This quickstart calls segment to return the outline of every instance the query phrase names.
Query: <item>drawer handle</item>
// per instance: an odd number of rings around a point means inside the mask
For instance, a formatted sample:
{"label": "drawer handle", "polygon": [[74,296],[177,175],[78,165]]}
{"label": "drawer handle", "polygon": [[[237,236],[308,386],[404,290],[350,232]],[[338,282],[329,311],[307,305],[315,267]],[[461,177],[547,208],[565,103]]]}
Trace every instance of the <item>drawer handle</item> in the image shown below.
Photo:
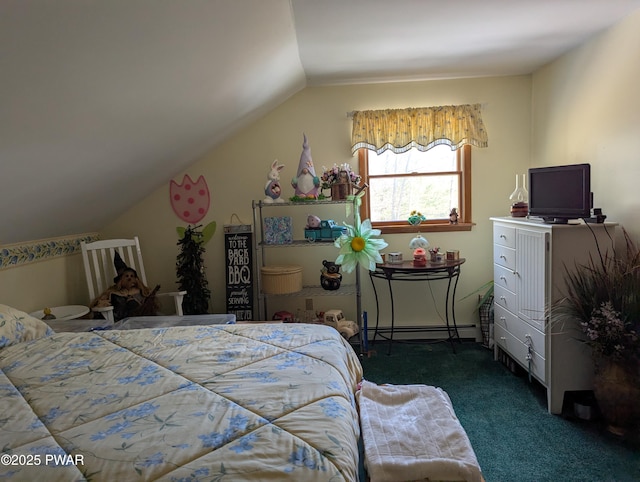
{"label": "drawer handle", "polygon": [[504,301],[506,300],[506,297],[504,296],[500,296],[500,299]]}
{"label": "drawer handle", "polygon": [[506,239],[506,236],[504,234],[500,234],[500,238],[505,239]]}
{"label": "drawer handle", "polygon": [[506,256],[504,255],[503,255],[498,256],[502,259],[506,260]]}
{"label": "drawer handle", "polygon": [[500,338],[502,341],[506,341],[506,337],[501,336]]}
{"label": "drawer handle", "polygon": [[504,281],[506,281],[506,277],[504,276],[500,276],[500,279]]}
{"label": "drawer handle", "polygon": [[506,317],[502,316],[500,318],[501,321],[506,321]]}

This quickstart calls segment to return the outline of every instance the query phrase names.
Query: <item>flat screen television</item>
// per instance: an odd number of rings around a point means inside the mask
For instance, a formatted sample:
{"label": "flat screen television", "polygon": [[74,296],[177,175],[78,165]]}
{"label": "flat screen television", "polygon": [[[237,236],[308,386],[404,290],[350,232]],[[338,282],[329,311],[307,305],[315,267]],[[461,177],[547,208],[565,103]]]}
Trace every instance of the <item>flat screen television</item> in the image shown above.
{"label": "flat screen television", "polygon": [[541,217],[546,223],[565,224],[571,219],[587,218],[591,216],[592,198],[590,184],[590,164],[576,164],[572,165],[552,166],[528,169],[529,183],[529,216]]}

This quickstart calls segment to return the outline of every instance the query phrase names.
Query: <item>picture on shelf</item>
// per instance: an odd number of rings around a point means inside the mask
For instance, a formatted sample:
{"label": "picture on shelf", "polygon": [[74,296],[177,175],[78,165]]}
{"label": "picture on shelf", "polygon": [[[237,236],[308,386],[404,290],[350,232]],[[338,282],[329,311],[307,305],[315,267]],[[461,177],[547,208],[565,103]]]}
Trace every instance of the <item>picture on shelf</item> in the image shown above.
{"label": "picture on shelf", "polygon": [[264,242],[267,244],[289,244],[293,242],[293,237],[292,218],[289,216],[283,216],[279,217],[264,217],[264,229],[265,237]]}

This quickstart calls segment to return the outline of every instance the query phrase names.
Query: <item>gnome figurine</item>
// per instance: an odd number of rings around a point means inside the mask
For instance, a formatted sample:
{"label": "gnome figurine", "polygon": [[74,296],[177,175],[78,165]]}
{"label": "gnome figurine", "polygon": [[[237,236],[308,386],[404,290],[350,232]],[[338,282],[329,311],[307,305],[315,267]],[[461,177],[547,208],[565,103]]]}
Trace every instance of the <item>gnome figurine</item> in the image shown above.
{"label": "gnome figurine", "polygon": [[303,150],[301,155],[297,172],[297,177],[293,178],[291,183],[295,190],[295,196],[302,198],[318,199],[318,191],[320,184],[320,180],[316,175],[306,135],[303,133]]}

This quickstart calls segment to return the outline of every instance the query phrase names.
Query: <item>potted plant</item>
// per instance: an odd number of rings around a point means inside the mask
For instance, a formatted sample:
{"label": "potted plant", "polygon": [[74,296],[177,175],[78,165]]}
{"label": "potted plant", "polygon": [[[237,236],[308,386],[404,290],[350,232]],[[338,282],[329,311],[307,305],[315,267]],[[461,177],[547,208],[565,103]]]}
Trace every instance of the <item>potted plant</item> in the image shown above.
{"label": "potted plant", "polygon": [[187,291],[182,304],[184,315],[196,315],[208,313],[209,301],[211,294],[206,276],[203,257],[205,252],[204,245],[213,234],[217,225],[212,221],[204,230],[200,230],[201,226],[189,227],[177,230],[182,235],[177,244],[180,246],[180,252],[177,257],[176,267],[179,289]]}
{"label": "potted plant", "polygon": [[583,341],[592,347],[594,363],[594,394],[601,412],[611,432],[621,435],[637,434],[640,423],[640,342],[638,335],[640,328],[640,250],[623,228],[625,247],[622,253],[608,252],[566,271],[566,295],[554,308],[552,322],[577,323],[584,336]]}
{"label": "potted plant", "polygon": [[326,169],[323,165],[323,172],[320,178],[321,186],[321,190],[330,189],[331,191],[331,197],[335,200],[346,200],[348,195],[352,194],[352,186],[357,186],[361,181],[361,176],[355,173],[348,163],[344,163],[339,166],[335,164],[330,168]]}

